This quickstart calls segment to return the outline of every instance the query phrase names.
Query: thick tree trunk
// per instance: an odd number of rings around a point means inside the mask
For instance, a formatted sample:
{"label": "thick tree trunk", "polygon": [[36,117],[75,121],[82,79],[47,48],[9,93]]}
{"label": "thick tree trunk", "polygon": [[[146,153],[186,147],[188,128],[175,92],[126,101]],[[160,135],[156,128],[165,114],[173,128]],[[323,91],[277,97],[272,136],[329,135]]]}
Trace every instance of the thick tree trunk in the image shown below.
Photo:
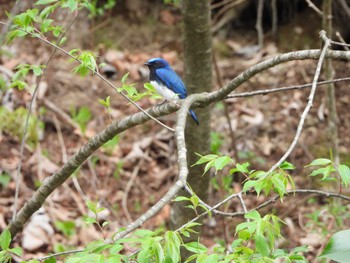
{"label": "thick tree trunk", "polygon": [[[210,13],[210,5],[209,0],[183,0],[183,7],[184,33],[184,50],[185,84],[189,94],[194,93],[209,92],[212,88],[212,65],[211,42]],[[198,127],[189,116],[185,134],[186,138],[188,164],[191,165],[197,161],[198,157],[194,153],[207,154],[210,147],[210,106],[203,109],[196,109],[195,111],[199,119],[200,124]],[[209,183],[209,174],[203,175],[203,166],[196,166],[194,167],[189,167],[188,183],[193,190],[202,200],[206,200]],[[181,226],[195,216],[195,213],[184,207],[184,203],[180,202],[173,205],[171,222],[174,228]],[[180,195],[186,195],[183,191]],[[197,237],[192,236],[195,241]]]}

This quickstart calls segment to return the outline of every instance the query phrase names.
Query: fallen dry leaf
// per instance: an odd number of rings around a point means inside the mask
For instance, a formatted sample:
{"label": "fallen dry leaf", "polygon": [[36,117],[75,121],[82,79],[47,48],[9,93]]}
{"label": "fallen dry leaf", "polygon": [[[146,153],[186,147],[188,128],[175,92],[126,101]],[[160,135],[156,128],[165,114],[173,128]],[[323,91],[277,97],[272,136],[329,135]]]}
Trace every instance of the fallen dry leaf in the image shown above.
{"label": "fallen dry leaf", "polygon": [[54,235],[54,230],[50,223],[50,219],[46,212],[44,208],[40,208],[36,213],[34,213],[29,223],[25,226],[23,231],[22,246],[25,250],[34,251],[45,245],[50,244],[50,236]]}

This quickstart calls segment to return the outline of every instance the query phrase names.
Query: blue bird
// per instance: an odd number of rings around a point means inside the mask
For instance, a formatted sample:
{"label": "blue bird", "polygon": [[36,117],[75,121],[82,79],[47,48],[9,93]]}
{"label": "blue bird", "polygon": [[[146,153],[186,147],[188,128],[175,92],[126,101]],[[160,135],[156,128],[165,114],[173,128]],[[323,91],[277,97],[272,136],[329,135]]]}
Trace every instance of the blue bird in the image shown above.
{"label": "blue bird", "polygon": [[[150,71],[150,82],[161,96],[168,100],[186,99],[187,95],[186,87],[181,79],[171,67],[167,61],[161,58],[152,58],[144,64],[147,65]],[[190,115],[191,115],[195,122],[199,125],[198,119],[193,110],[189,110]]]}

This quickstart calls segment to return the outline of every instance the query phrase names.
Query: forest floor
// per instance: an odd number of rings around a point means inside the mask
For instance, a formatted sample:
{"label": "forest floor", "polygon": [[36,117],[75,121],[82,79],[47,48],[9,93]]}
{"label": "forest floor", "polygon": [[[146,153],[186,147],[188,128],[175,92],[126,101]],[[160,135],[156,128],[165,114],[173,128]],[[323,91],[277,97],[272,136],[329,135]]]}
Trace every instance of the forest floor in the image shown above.
{"label": "forest floor", "polygon": [[[75,174],[75,180],[70,179],[48,198],[40,214],[35,215],[20,235],[14,241],[25,248],[24,259],[37,258],[52,252],[84,246],[90,241],[108,236],[138,217],[165,194],[175,180],[177,173],[177,165],[174,136],[154,122],[150,121],[122,134],[96,152]],[[24,151],[20,189],[19,208],[25,203],[42,181],[60,168],[78,149],[110,123],[110,119],[116,120],[137,112],[138,110],[95,76],[82,78],[70,72],[74,66],[63,54],[57,53],[43,78],[34,107],[33,119]],[[251,169],[268,169],[285,153],[292,141],[302,112],[306,106],[309,90],[305,89],[251,97],[227,99],[234,139],[230,135],[228,121],[225,117],[223,103],[217,103],[211,107],[212,147],[216,147],[220,153],[238,158],[238,163],[249,162]],[[117,70],[117,79],[112,81],[117,86],[121,85],[120,78],[129,71],[128,83],[136,83],[136,87],[142,92],[143,83],[147,82],[148,69],[142,64],[151,57],[164,56],[178,73],[182,76],[181,39],[176,38],[179,29],[175,26],[177,17],[165,12],[162,17],[164,26],[148,29],[140,24],[129,26],[121,18],[113,30],[106,26],[106,39],[119,39],[114,44],[98,44],[89,47]],[[307,256],[310,261],[318,255],[333,232],[350,227],[349,204],[310,195],[288,196],[261,210],[262,214],[273,211],[286,223],[282,228],[285,240],[280,240],[282,248],[291,248],[302,245],[309,245],[309,252]],[[20,135],[23,128],[18,128],[18,124],[24,124],[25,112],[19,110],[9,113],[4,107],[15,109],[29,105],[31,98],[30,92],[13,90],[7,101],[2,97],[0,146],[0,229],[4,229],[12,217],[15,186],[15,175],[20,156]],[[309,176],[310,171],[304,167],[316,158],[330,158],[330,145],[327,129],[326,86],[320,86],[317,91],[314,105],[307,119],[299,143],[288,160],[297,167],[292,173],[297,188],[320,189],[338,192],[338,186],[320,183],[320,178]],[[237,56],[236,50],[254,42],[255,32],[238,32],[245,37],[223,39],[214,37],[215,62],[220,74],[214,73],[215,89],[220,88],[218,78],[222,83],[226,83],[245,70],[259,62],[286,51],[297,50],[284,44],[303,41],[299,25],[293,24],[294,34],[287,35],[291,25],[281,26],[279,40],[274,41],[267,36],[263,49],[249,57]],[[237,89],[234,93],[312,83],[317,61],[293,61],[275,67],[254,77]],[[19,63],[44,64],[52,49],[35,39],[16,42],[9,50],[15,56],[3,56],[0,66],[12,72]],[[346,82],[335,83],[336,90],[341,163],[349,163],[350,93]],[[235,227],[243,218],[217,218],[205,219],[202,242],[211,247],[218,239],[230,243],[234,239]],[[96,201],[107,210],[100,215],[100,220],[111,222],[103,234],[97,227],[85,224],[82,216],[89,215],[85,200]],[[159,214],[145,223],[144,228],[154,229],[168,226],[170,206],[166,206]],[[337,78],[348,77],[350,62],[336,61],[334,65]],[[209,195],[210,204],[215,204],[224,198],[225,194],[211,187]],[[246,198],[248,209],[254,208],[267,198],[252,196]],[[97,99],[111,97],[111,107],[110,116]],[[161,101],[145,98],[137,103],[147,109]],[[319,47],[318,29],[313,29],[314,42],[304,48],[315,48]],[[174,126],[175,114],[159,118],[170,127]],[[224,208],[232,212],[242,208],[234,200]],[[238,192],[242,185],[235,179],[231,188]],[[152,41],[152,35],[158,35],[164,33],[162,40]],[[32,86],[36,81],[36,77],[29,77],[28,81]],[[71,34],[75,34],[79,29],[73,28]],[[117,32],[128,32],[119,37]],[[209,176],[226,176],[224,170],[222,174]],[[343,189],[343,194],[348,194],[348,189]]]}

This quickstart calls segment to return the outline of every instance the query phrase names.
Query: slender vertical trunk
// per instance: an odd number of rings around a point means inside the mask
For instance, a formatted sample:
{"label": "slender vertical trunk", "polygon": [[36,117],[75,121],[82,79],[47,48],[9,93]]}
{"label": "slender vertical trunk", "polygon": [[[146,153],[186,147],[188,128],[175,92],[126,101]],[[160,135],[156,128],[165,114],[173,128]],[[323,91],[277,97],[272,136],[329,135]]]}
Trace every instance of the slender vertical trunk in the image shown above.
{"label": "slender vertical trunk", "polygon": [[[327,103],[329,115],[328,118],[328,125],[330,137],[334,160],[335,164],[339,164],[339,142],[337,124],[337,118],[336,103],[334,83],[329,83],[327,89]],[[322,25],[323,29],[327,32],[328,37],[332,37],[333,32],[332,19],[333,21],[332,10],[332,0],[323,0],[323,16]],[[324,68],[327,81],[334,79],[334,70],[331,59],[326,59]]]}

